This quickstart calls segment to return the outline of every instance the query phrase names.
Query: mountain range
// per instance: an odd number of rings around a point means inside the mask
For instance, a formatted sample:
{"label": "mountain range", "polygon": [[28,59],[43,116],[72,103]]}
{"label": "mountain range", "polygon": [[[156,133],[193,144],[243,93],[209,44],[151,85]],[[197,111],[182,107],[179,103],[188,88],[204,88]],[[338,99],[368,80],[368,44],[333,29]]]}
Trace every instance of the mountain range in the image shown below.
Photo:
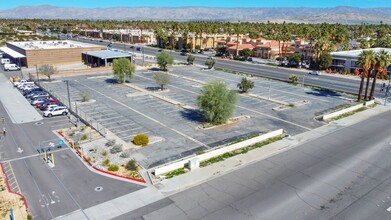
{"label": "mountain range", "polygon": [[319,8],[304,7],[292,8],[227,8],[205,7],[129,7],[95,8],[60,7],[44,5],[38,6],[23,6],[0,11],[0,18],[13,19],[17,19],[26,18],[30,19],[34,18],[39,19],[80,19],[103,20],[107,19],[114,20],[167,20],[186,21],[197,20],[220,21],[230,21],[234,22],[241,21],[266,22],[278,22],[313,23],[323,23],[321,22],[348,24],[358,24],[362,23],[379,24],[381,20],[384,23],[391,24],[391,8],[363,8],[349,7]]}

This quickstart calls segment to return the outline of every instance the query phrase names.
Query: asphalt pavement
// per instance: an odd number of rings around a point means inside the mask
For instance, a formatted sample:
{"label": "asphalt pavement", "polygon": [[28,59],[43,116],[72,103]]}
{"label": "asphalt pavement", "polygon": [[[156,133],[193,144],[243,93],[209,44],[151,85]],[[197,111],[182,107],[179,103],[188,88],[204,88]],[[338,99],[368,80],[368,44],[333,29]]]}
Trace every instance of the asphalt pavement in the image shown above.
{"label": "asphalt pavement", "polygon": [[[91,172],[75,153],[71,150],[69,146],[62,146],[61,148],[51,147],[49,153],[54,154],[54,167],[44,161],[44,155],[42,152],[42,147],[49,147],[48,143],[59,143],[60,139],[53,130],[72,126],[67,117],[62,116],[54,117],[49,119],[33,120],[33,122],[23,123],[11,119],[16,117],[14,112],[10,113],[4,107],[3,100],[9,96],[13,97],[14,105],[22,111],[16,111],[21,114],[25,118],[31,118],[38,114],[40,117],[40,112],[31,106],[25,107],[27,102],[22,95],[6,93],[1,92],[0,95],[2,102],[0,105],[0,115],[5,118],[5,127],[7,131],[6,135],[1,141],[0,150],[1,156],[0,161],[6,169],[7,177],[10,181],[11,190],[23,194],[27,200],[33,219],[50,219],[68,214],[69,212],[79,211],[85,216],[84,210],[88,208],[145,188],[145,186],[105,176],[95,172]],[[17,89],[12,88],[12,93],[20,93]],[[10,83],[7,79],[5,83]]]}
{"label": "asphalt pavement", "polygon": [[[254,75],[287,82],[289,81],[288,77],[292,74],[299,76],[299,83],[304,83],[308,85],[316,86],[333,90],[345,92],[353,94],[357,94],[359,89],[359,80],[355,77],[342,77],[338,75],[326,74],[319,76],[309,75],[310,70],[306,70],[271,66],[260,64],[255,64],[248,62],[234,61],[232,60],[216,58],[217,62],[215,66],[217,68],[221,68],[246,73],[250,75]],[[139,54],[150,55],[155,56],[161,48],[142,46],[142,51],[137,51],[134,49],[130,48],[130,44],[112,42],[112,48],[123,50]],[[205,65],[205,62],[208,57],[207,55],[195,54],[196,58],[194,63],[198,65]],[[94,44],[107,45],[107,41],[99,42],[100,40],[75,38],[71,40],[81,41]],[[174,56],[175,60],[182,62],[186,62],[187,56],[181,56],[179,52],[167,50],[170,54]],[[384,97],[385,94],[380,92],[379,87],[384,82],[380,80],[377,82],[376,97]]]}
{"label": "asphalt pavement", "polygon": [[[390,124],[385,118],[391,117],[391,112],[388,107],[379,106],[373,109],[365,111],[314,130],[276,142],[271,145],[208,167],[199,169],[163,182],[159,186],[161,192],[171,196],[118,217],[115,219],[225,219],[358,219],[391,219],[391,164],[390,158],[391,129]],[[266,153],[270,147],[275,148],[273,152]],[[198,186],[193,180],[204,182]],[[253,158],[253,162],[247,160]]]}

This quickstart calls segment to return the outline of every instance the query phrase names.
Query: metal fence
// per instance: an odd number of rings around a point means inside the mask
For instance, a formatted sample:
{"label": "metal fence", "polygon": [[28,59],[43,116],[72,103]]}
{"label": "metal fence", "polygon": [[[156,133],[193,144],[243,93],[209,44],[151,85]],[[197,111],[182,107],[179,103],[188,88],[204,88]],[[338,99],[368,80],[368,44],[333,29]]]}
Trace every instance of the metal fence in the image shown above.
{"label": "metal fence", "polygon": [[[84,112],[77,106],[77,102],[72,103],[72,102],[69,102],[68,98],[66,98],[50,89],[51,88],[44,84],[46,83],[40,83],[40,87],[46,91],[53,97],[60,101],[63,105],[67,106],[71,114],[75,116],[76,120],[76,125],[78,121],[80,121],[91,127],[97,131],[100,134],[105,137],[107,133],[105,127],[99,123],[94,119]],[[69,106],[69,103],[71,103],[72,106]]]}

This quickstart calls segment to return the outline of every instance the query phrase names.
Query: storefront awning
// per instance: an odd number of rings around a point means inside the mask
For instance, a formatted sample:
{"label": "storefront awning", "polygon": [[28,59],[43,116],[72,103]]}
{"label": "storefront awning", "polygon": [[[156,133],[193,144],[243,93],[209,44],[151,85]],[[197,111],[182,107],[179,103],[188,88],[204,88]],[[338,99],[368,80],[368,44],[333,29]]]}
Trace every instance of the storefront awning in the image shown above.
{"label": "storefront awning", "polygon": [[26,56],[7,47],[0,47],[0,50],[12,57],[15,58],[25,58]]}

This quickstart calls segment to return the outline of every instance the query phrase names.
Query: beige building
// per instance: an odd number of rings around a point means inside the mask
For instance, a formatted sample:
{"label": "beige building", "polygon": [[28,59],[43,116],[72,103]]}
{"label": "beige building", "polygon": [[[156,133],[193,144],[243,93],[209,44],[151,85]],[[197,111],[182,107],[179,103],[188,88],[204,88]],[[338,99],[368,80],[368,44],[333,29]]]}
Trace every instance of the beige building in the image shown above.
{"label": "beige building", "polygon": [[38,67],[46,64],[51,65],[58,65],[65,64],[82,62],[82,52],[105,50],[107,48],[102,46],[91,44],[65,40],[62,41],[39,41],[17,42],[7,42],[5,48],[0,48],[0,50],[4,51],[7,56],[17,64],[21,66],[30,67],[37,65]]}

